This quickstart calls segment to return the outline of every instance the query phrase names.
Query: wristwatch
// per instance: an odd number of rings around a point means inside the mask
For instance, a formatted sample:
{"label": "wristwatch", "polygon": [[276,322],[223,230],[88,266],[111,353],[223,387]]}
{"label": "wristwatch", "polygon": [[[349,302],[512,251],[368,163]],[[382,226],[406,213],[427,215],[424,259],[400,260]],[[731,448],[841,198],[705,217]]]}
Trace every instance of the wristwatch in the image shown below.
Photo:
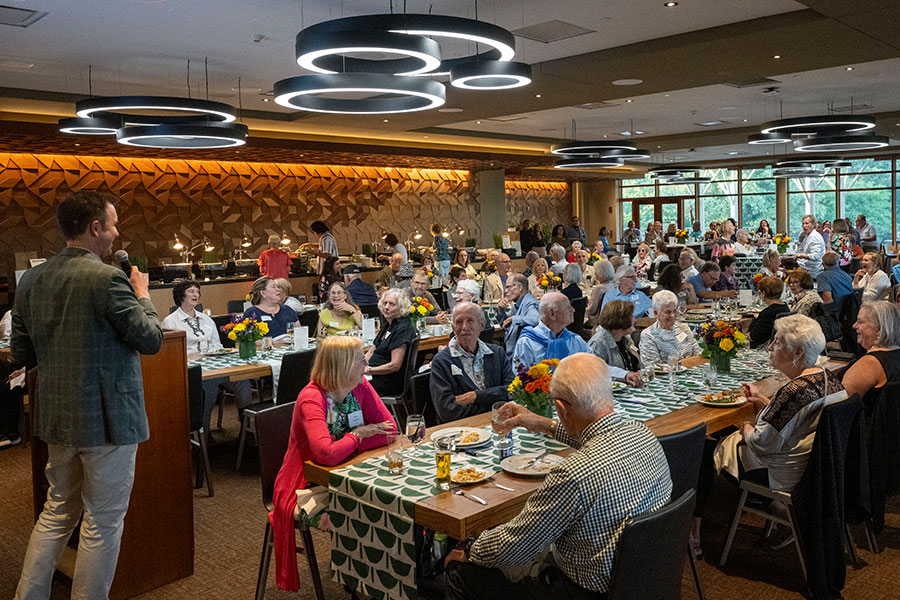
{"label": "wristwatch", "polygon": [[560,423],[558,418],[554,418],[551,420],[550,429],[550,436],[555,437],[557,433],[559,426]]}

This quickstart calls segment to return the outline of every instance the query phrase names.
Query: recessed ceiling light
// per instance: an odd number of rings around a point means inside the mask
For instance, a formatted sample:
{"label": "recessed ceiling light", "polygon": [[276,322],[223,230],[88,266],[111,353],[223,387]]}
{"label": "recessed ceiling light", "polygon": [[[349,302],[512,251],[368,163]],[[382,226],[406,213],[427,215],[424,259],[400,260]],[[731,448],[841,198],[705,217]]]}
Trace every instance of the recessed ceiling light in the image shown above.
{"label": "recessed ceiling light", "polygon": [[674,1],[664,2],[663,6],[669,8],[677,6],[679,3]]}
{"label": "recessed ceiling light", "polygon": [[631,103],[634,101],[631,99],[626,99],[625,103]]}
{"label": "recessed ceiling light", "polygon": [[618,133],[620,134],[618,135],[626,136],[630,136],[631,134],[631,132],[629,131],[623,131]]}
{"label": "recessed ceiling light", "polygon": [[387,123],[388,121],[389,123],[389,119],[383,119],[383,122]]}
{"label": "recessed ceiling light", "polygon": [[666,93],[667,94],[663,94],[663,97],[670,97],[670,94]]}
{"label": "recessed ceiling light", "polygon": [[850,71],[854,70],[854,67],[850,66],[851,67],[846,67],[845,69],[846,71]]}
{"label": "recessed ceiling light", "polygon": [[743,119],[743,122],[748,122],[748,119]]}
{"label": "recessed ceiling light", "polygon": [[426,135],[422,137],[426,138],[424,139],[428,139],[430,137]]}
{"label": "recessed ceiling light", "polygon": [[722,110],[734,110],[738,107],[734,106],[723,106],[718,109]]}
{"label": "recessed ceiling light", "polygon": [[626,79],[620,79],[612,81],[612,85],[621,86],[629,86],[642,84],[644,80],[634,78],[632,79],[624,78]]}
{"label": "recessed ceiling light", "polygon": [[270,99],[268,98],[263,98],[262,101],[265,102],[270,102]]}
{"label": "recessed ceiling light", "polygon": [[536,99],[537,98],[541,98],[543,96],[540,94],[535,94]]}
{"label": "recessed ceiling light", "polygon": [[740,153],[736,151],[725,152],[726,155],[737,155]]}
{"label": "recessed ceiling light", "polygon": [[635,134],[640,135],[642,135],[647,133],[641,130],[635,130]]}
{"label": "recessed ceiling light", "polygon": [[476,124],[480,124],[483,122],[479,120],[480,121],[476,121]]}
{"label": "recessed ceiling light", "polygon": [[437,112],[446,113],[454,113],[463,112],[463,109],[459,108],[442,108],[437,110],[439,111]]}
{"label": "recessed ceiling light", "polygon": [[780,59],[781,57],[781,55],[775,55],[774,54],[773,59]]}

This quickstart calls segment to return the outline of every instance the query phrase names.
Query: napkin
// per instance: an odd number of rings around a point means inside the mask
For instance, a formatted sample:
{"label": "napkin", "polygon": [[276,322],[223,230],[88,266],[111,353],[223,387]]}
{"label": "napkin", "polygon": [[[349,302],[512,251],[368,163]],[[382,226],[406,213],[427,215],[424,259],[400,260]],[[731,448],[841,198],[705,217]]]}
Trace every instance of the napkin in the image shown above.
{"label": "napkin", "polygon": [[23,371],[20,375],[10,380],[9,385],[10,389],[13,389],[17,387],[24,387],[25,383],[26,373]]}

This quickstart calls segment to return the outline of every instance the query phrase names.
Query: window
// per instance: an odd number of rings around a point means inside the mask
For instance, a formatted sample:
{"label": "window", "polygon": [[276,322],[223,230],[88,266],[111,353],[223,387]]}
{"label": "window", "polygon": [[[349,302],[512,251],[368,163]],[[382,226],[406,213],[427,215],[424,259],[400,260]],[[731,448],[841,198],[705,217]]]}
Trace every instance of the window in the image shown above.
{"label": "window", "polygon": [[892,239],[891,191],[892,175],[890,171],[893,167],[891,160],[879,160],[869,158],[850,161],[852,166],[841,170],[840,182],[842,214],[854,224],[858,214],[866,215],[867,222],[875,226],[878,242]]}
{"label": "window", "polygon": [[747,229],[751,234],[756,231],[759,226],[761,220],[767,220],[771,229],[774,231],[776,223],[776,201],[774,192],[769,194],[744,194],[742,197],[742,213],[743,227]]}
{"label": "window", "polygon": [[802,230],[801,223],[804,214],[813,214],[819,222],[832,221],[837,216],[836,205],[835,176],[829,173],[822,177],[816,178],[800,178],[788,180],[789,221],[791,236],[798,236]]}

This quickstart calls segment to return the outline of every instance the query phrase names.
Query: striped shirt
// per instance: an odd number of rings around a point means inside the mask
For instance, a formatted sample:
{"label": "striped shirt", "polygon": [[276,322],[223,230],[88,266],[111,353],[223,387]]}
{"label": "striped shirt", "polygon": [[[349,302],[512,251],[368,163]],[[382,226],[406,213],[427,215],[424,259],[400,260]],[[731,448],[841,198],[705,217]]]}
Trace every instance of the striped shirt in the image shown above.
{"label": "striped shirt", "polygon": [[667,461],[661,446],[647,427],[634,421],[627,421],[615,413],[609,413],[585,428],[580,442],[567,434],[561,426],[557,430],[557,439],[574,447],[575,451],[550,471],[544,483],[528,500],[521,513],[510,521],[480,534],[471,549],[469,558],[473,563],[488,567],[497,567],[526,564],[534,560],[545,547],[554,544],[554,560],[561,570],[577,585],[594,592],[607,592],[617,544],[627,519],[657,509],[669,502],[672,488]]}

